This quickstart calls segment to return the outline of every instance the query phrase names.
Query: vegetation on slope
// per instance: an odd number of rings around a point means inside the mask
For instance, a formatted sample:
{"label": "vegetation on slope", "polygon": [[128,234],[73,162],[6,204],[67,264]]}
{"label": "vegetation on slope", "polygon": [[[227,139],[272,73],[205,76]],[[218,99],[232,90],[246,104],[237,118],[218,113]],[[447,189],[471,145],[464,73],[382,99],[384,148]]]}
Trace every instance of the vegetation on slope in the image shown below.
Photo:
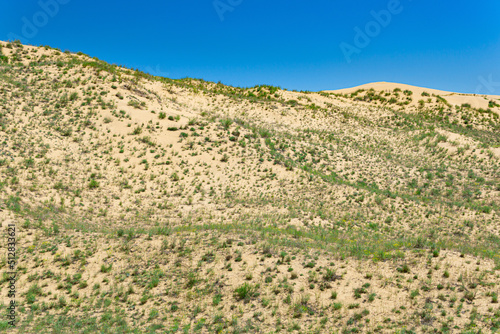
{"label": "vegetation on slope", "polygon": [[[497,303],[500,254],[499,218],[500,208],[500,124],[495,101],[488,110],[451,106],[440,96],[431,96],[415,110],[406,107],[412,91],[379,92],[368,91],[347,95],[288,91],[270,86],[239,88],[193,79],[171,80],[116,66],[85,55],[3,42],[0,58],[0,197],[2,221],[15,223],[18,230],[19,282],[19,332],[253,332],[415,332],[496,331],[500,326],[500,310]],[[8,281],[3,275],[1,292],[6,295]]]}

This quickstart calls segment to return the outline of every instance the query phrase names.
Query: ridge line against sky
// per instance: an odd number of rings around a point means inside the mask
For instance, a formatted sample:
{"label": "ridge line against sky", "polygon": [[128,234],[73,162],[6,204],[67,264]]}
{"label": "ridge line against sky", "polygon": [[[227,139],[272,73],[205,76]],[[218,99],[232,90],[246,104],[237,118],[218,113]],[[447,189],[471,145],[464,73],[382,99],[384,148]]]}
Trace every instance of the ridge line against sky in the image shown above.
{"label": "ridge line against sky", "polygon": [[166,1],[146,0],[137,5],[115,1],[40,0],[21,2],[6,2],[1,4],[0,40],[20,40],[24,43],[35,45],[46,45],[76,52],[80,51],[108,62],[142,70],[151,74],[175,78],[192,77],[242,87],[268,84],[292,90],[331,90],[357,86],[371,82],[388,81],[463,93],[500,95],[500,2],[492,0],[477,2],[463,1],[387,0],[367,1],[316,1],[310,2],[277,0],[271,3],[256,0]]}

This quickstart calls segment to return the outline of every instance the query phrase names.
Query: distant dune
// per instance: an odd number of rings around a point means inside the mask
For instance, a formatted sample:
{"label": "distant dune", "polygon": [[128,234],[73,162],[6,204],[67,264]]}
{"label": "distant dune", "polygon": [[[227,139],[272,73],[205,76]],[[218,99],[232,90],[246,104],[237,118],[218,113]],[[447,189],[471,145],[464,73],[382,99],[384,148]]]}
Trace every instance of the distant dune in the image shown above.
{"label": "distant dune", "polygon": [[345,94],[351,93],[361,89],[366,90],[373,89],[376,91],[381,91],[388,92],[398,88],[402,90],[408,90],[412,91],[414,97],[412,103],[409,105],[417,105],[420,98],[425,100],[425,96],[421,96],[424,91],[430,94],[438,95],[446,99],[450,104],[454,106],[456,105],[469,104],[474,108],[487,108],[490,100],[500,101],[500,96],[496,95],[481,95],[458,93],[445,91],[434,89],[415,86],[405,84],[386,82],[374,82],[350,88],[335,90],[324,91],[329,92]]}

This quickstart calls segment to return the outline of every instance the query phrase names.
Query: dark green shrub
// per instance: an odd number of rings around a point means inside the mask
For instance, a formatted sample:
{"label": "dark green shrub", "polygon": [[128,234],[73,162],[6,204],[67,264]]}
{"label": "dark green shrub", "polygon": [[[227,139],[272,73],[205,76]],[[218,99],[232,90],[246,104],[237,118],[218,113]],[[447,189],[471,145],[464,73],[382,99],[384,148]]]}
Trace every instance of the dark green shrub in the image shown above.
{"label": "dark green shrub", "polygon": [[235,289],[234,295],[236,299],[241,300],[248,301],[252,298],[258,296],[257,289],[257,287],[247,283],[245,283],[239,287]]}
{"label": "dark green shrub", "polygon": [[91,179],[88,186],[89,186],[90,189],[94,189],[99,187],[99,182],[94,179]]}

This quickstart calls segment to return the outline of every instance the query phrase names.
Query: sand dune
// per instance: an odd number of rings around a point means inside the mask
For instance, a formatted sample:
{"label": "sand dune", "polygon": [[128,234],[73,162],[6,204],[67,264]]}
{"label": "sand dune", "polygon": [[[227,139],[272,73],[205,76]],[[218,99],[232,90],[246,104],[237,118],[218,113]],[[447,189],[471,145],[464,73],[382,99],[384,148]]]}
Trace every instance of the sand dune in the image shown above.
{"label": "sand dune", "polygon": [[398,88],[402,90],[409,90],[413,92],[414,99],[410,105],[417,105],[419,99],[425,99],[426,97],[421,95],[424,91],[430,94],[438,95],[446,99],[453,106],[457,105],[468,104],[475,108],[488,108],[489,100],[500,101],[500,96],[496,95],[480,95],[459,93],[439,90],[398,83],[384,82],[374,82],[350,88],[335,90],[324,91],[329,92],[345,94],[354,92],[360,89],[368,90],[373,88],[376,91],[381,91],[388,92]]}
{"label": "sand dune", "polygon": [[[500,328],[499,288],[500,252],[500,128],[499,108],[491,102],[494,112],[450,105],[468,103],[482,107],[492,98],[446,92],[400,84],[376,83],[338,91],[344,93],[372,87],[378,91],[348,95],[290,91],[267,85],[243,88],[188,78],[176,80],[154,76],[109,64],[82,54],[0,41],[0,221],[3,227],[2,269],[17,277],[2,275],[4,317],[0,321],[0,329],[10,333],[366,333],[394,333],[404,327],[407,333],[465,333],[466,329],[491,333]],[[6,313],[17,312],[17,328],[8,327]],[[14,294],[18,312],[7,306]]]}

